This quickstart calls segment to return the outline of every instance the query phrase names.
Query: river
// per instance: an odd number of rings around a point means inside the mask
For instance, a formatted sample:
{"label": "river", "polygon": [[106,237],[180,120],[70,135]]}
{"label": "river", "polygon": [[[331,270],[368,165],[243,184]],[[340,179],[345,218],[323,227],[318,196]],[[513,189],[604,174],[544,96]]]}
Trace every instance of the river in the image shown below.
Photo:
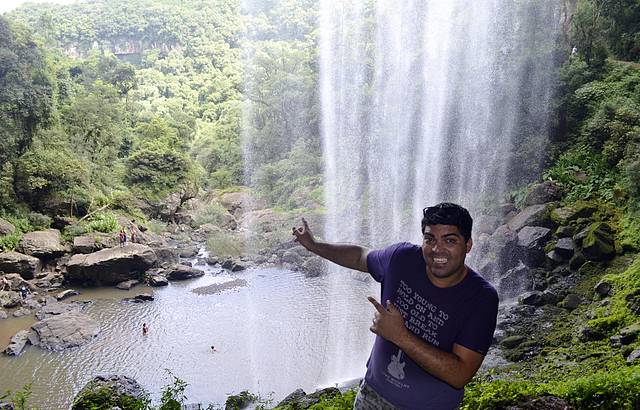
{"label": "river", "polygon": [[[30,404],[45,409],[64,409],[69,407],[75,394],[96,375],[123,374],[134,378],[151,393],[154,403],[158,403],[161,388],[172,381],[165,369],[189,384],[186,393],[188,403],[223,404],[227,396],[246,389],[277,402],[299,387],[310,393],[317,388],[364,376],[366,362],[374,337],[368,330],[374,310],[366,299],[366,295],[378,295],[378,286],[364,274],[347,273],[337,280],[325,277],[307,278],[302,273],[274,268],[256,268],[233,274],[209,266],[197,266],[207,273],[201,278],[180,282],[172,282],[165,288],[136,287],[128,292],[112,288],[80,289],[81,294],[71,299],[94,301],[85,311],[98,322],[102,331],[92,341],[80,347],[60,352],[45,351],[29,345],[19,357],[0,356],[0,391],[21,389],[26,383],[33,383]],[[349,323],[343,356],[349,359],[338,372],[326,366],[329,354],[334,354],[335,346],[329,346],[332,336],[343,323]],[[0,322],[0,342],[4,348],[13,334],[33,323],[34,318],[8,318]],[[248,285],[210,294],[197,294],[194,289],[231,281],[237,278],[244,279]],[[156,300],[139,304],[122,301],[141,292],[152,292]],[[142,323],[147,323],[150,329],[147,335],[141,334]],[[327,298],[337,290],[339,297]],[[217,352],[211,352],[210,345],[215,345]]]}

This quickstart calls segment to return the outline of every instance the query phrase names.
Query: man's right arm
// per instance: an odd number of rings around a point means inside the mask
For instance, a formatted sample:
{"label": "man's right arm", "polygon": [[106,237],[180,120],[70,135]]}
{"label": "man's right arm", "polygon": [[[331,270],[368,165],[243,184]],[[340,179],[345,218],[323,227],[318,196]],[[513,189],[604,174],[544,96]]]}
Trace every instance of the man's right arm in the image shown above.
{"label": "man's right arm", "polygon": [[336,244],[320,242],[316,241],[311,232],[305,219],[302,218],[303,226],[298,228],[293,228],[293,234],[296,240],[309,251],[316,254],[321,257],[337,264],[348,268],[364,272],[368,272],[367,263],[367,259],[368,249],[357,245],[347,244]]}

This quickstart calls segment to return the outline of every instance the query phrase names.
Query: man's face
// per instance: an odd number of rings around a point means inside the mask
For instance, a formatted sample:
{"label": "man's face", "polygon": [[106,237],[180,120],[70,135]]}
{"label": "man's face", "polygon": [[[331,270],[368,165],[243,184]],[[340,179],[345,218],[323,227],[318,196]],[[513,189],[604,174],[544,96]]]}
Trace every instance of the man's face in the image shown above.
{"label": "man's face", "polygon": [[472,240],[466,241],[459,231],[458,227],[451,225],[426,225],[423,234],[422,252],[429,272],[437,279],[455,279],[462,276],[465,269],[464,263],[466,255],[471,249],[472,245]]}

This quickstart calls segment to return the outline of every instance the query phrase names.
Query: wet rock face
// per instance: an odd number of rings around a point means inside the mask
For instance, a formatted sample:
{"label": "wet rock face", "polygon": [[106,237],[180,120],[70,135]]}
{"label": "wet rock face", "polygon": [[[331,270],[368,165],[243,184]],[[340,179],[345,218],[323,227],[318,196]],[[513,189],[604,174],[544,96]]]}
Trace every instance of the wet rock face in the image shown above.
{"label": "wet rock face", "polygon": [[99,285],[113,285],[131,279],[137,279],[156,262],[157,257],[153,250],[148,246],[140,244],[128,244],[123,247],[115,247],[110,249],[106,249],[86,255],[75,255],[68,261],[66,278],[71,281]]}
{"label": "wet rock face", "polygon": [[555,182],[551,181],[545,181],[541,183],[534,185],[529,191],[526,196],[524,200],[524,205],[528,206],[546,203],[559,200],[561,196],[561,190]]}

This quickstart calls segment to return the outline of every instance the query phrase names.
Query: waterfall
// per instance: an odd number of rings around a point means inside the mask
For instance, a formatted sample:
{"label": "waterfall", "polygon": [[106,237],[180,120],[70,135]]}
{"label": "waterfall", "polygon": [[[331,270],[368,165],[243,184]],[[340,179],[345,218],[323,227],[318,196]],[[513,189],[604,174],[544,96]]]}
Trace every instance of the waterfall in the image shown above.
{"label": "waterfall", "polygon": [[[476,221],[500,203],[509,187],[538,178],[550,122],[554,58],[560,15],[559,5],[552,1],[500,0],[423,0],[391,1],[322,0],[320,6],[320,89],[322,116],[321,129],[325,167],[325,196],[327,213],[324,237],[331,242],[348,242],[380,247],[399,241],[421,242],[420,221],[423,207],[446,201],[456,202],[468,208]],[[359,363],[349,359],[349,343],[355,334],[331,334],[333,374],[341,374]],[[344,272],[333,272],[332,280],[336,298],[344,298]]]}

